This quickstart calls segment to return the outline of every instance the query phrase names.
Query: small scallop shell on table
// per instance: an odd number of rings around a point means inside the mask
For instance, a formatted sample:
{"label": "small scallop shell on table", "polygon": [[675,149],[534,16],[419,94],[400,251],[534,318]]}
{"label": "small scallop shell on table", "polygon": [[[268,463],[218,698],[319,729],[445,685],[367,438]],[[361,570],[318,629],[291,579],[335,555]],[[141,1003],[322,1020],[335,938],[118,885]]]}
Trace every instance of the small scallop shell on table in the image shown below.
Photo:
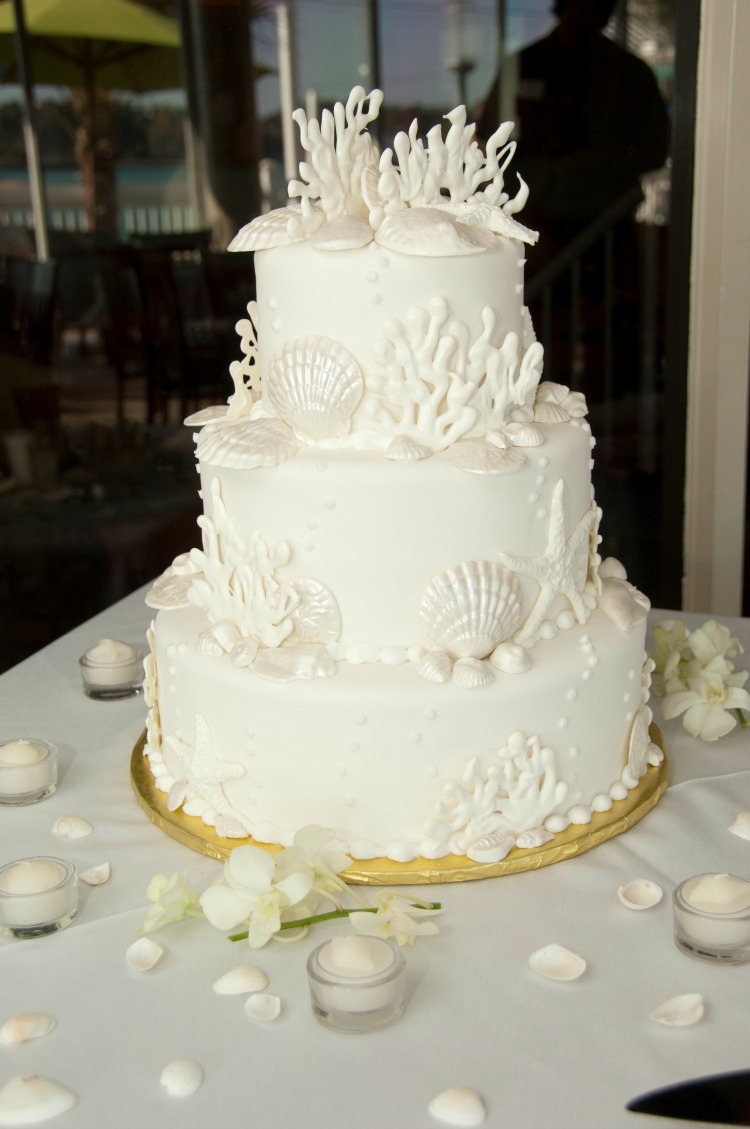
{"label": "small scallop shell on table", "polygon": [[281,1001],[279,997],[269,994],[256,993],[250,995],[245,1004],[245,1012],[248,1017],[257,1020],[267,1022],[273,1021],[279,1016],[281,1009]]}
{"label": "small scallop shell on table", "polygon": [[671,998],[660,1005],[650,1013],[649,1018],[653,1021],[666,1026],[678,1027],[691,1025],[698,1022],[704,1014],[703,995],[695,993],[688,993]]}
{"label": "small scallop shell on table", "polygon": [[468,561],[457,565],[432,578],[420,599],[419,614],[425,624],[430,642],[438,648],[460,658],[482,659],[513,634],[521,620],[522,610],[519,584],[514,574],[495,561]]}
{"label": "small scallop shell on table", "polygon": [[571,981],[581,976],[586,969],[587,963],[583,957],[554,942],[534,952],[529,958],[529,965],[533,971],[548,979],[559,981]]}
{"label": "small scallop shell on table", "polygon": [[142,937],[135,941],[127,950],[125,956],[127,962],[135,971],[147,971],[156,966],[163,954],[163,949],[158,943],[147,937]]}
{"label": "small scallop shell on table", "polygon": [[47,1121],[71,1109],[77,1102],[76,1095],[59,1083],[40,1075],[28,1074],[13,1077],[0,1089],[0,1126],[18,1126],[35,1124]]}
{"label": "small scallop shell on table", "polygon": [[171,1097],[187,1097],[196,1092],[202,1084],[204,1076],[203,1068],[198,1062],[188,1059],[176,1059],[165,1066],[160,1077],[161,1084]]}
{"label": "small scallop shell on table", "polygon": [[331,338],[313,335],[287,342],[275,356],[268,372],[264,378],[263,399],[280,418],[311,439],[320,441],[345,435],[350,429],[352,415],[364,392],[364,385],[359,365],[344,346]]}
{"label": "small scallop shell on table", "polygon": [[56,1027],[56,1020],[51,1016],[43,1013],[29,1012],[19,1014],[8,1019],[0,1028],[0,1045],[20,1044],[34,1039],[46,1036]]}
{"label": "small scallop shell on table", "polygon": [[659,885],[647,879],[636,879],[618,887],[618,896],[623,905],[631,909],[640,911],[654,907],[662,900],[663,890]]}
{"label": "small scallop shell on table", "polygon": [[473,1089],[466,1087],[453,1087],[443,1091],[430,1101],[428,1108],[429,1113],[435,1118],[448,1125],[455,1126],[459,1129],[470,1129],[483,1123],[486,1116],[486,1111],[484,1103],[480,1095]]}
{"label": "small scallop shell on table", "polygon": [[240,964],[229,970],[213,984],[214,991],[221,995],[231,995],[255,993],[264,990],[268,985],[268,979],[265,973],[258,967],[247,964]]}
{"label": "small scallop shell on table", "polygon": [[52,828],[53,832],[62,837],[73,839],[83,838],[91,834],[93,830],[92,824],[82,817],[78,816],[62,816],[55,823]]}

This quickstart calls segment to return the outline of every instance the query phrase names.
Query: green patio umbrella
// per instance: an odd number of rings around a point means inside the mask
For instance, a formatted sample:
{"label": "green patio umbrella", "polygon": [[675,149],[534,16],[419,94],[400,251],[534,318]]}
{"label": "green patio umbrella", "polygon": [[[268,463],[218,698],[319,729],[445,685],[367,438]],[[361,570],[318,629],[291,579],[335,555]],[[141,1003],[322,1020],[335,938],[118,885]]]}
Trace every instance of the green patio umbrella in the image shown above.
{"label": "green patio umbrella", "polygon": [[[98,211],[97,198],[106,187],[107,178],[96,165],[101,165],[105,147],[101,145],[97,112],[102,107],[96,92],[103,89],[141,92],[150,90],[176,88],[182,85],[179,28],[177,22],[131,0],[0,0],[0,82],[24,82],[24,54],[30,65],[30,76],[35,84],[67,85],[75,91],[82,124],[78,148],[89,214],[95,219]],[[22,17],[17,26],[16,15],[20,4]],[[30,177],[35,177],[30,161]]]}

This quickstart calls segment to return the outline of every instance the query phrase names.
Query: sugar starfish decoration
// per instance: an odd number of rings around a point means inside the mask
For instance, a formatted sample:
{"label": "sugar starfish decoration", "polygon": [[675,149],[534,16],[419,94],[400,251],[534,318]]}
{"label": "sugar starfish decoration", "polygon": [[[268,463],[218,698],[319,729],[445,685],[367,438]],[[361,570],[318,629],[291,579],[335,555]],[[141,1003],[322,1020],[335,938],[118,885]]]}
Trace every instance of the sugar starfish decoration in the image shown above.
{"label": "sugar starfish decoration", "polygon": [[[216,755],[207,722],[201,714],[195,714],[195,743],[191,746],[174,735],[167,736],[167,740],[185,768],[188,802],[196,799],[203,800],[207,808],[218,814],[224,814],[230,811],[222,786],[223,782],[244,775],[245,769],[241,765],[219,759]],[[199,814],[195,810],[190,814]]]}
{"label": "sugar starfish decoration", "polygon": [[575,578],[575,561],[581,544],[588,539],[590,531],[597,517],[596,507],[592,506],[582,517],[568,540],[565,536],[563,501],[564,482],[560,478],[554,489],[551,502],[547,544],[544,555],[534,558],[524,558],[501,552],[497,555],[505,566],[518,573],[536,580],[540,589],[535,603],[523,627],[515,638],[517,643],[524,644],[532,641],[554,598],[560,593],[567,598],[579,623],[586,622],[587,609]]}

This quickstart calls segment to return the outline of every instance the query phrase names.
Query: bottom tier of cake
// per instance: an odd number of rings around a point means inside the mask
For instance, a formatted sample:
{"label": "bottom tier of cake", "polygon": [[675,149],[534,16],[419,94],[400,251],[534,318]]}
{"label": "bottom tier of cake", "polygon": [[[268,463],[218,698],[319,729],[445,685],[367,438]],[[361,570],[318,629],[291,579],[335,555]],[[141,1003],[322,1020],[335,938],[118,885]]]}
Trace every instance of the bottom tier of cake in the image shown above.
{"label": "bottom tier of cake", "polygon": [[490,685],[471,690],[423,681],[411,665],[339,664],[335,677],[278,683],[233,666],[228,657],[203,655],[195,643],[206,622],[194,607],[160,612],[154,628],[156,704],[150,713],[147,750],[157,787],[168,794],[168,806],[202,818],[222,836],[251,835],[256,841],[289,844],[298,828],[313,823],[333,828],[353,859],[385,857],[399,862],[463,855],[478,863],[493,863],[516,847],[534,850],[571,824],[582,826],[623,798],[661,754],[647,736],[650,719],[643,673],[644,624],[623,633],[601,610],[594,611],[586,625],[573,627],[535,645],[531,669],[521,674],[499,674]]}

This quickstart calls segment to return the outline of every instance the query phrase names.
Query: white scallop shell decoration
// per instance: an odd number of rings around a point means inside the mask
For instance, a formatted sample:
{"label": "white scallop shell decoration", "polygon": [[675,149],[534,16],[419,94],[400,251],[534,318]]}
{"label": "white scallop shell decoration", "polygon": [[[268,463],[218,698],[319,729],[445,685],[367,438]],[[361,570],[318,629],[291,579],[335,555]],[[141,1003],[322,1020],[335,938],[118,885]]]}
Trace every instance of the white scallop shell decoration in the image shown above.
{"label": "white scallop shell decoration", "polygon": [[483,228],[462,224],[438,208],[408,209],[389,215],[385,218],[375,234],[375,241],[384,248],[405,254],[434,257],[476,254],[497,245],[497,236]]}
{"label": "white scallop shell decoration", "polygon": [[171,565],[154,583],[145,598],[146,605],[155,610],[167,610],[185,607],[189,605],[188,592],[194,580],[201,574],[196,571],[176,573]]}
{"label": "white scallop shell decoration", "polygon": [[535,849],[551,841],[554,837],[551,832],[542,827],[537,827],[523,832],[516,837],[515,844],[517,848],[526,850]]}
{"label": "white scallop shell decoration", "polygon": [[8,1045],[24,1043],[28,1041],[48,1035],[56,1026],[56,1021],[52,1016],[42,1013],[31,1012],[19,1014],[7,1020],[0,1028],[0,1045]]}
{"label": "white scallop shell decoration", "polygon": [[431,456],[434,452],[432,448],[407,435],[397,435],[391,441],[384,454],[387,459],[395,461],[418,461]]}
{"label": "white scallop shell decoration", "polygon": [[0,1126],[17,1126],[37,1124],[51,1119],[73,1108],[77,1102],[76,1095],[59,1083],[34,1073],[12,1077],[0,1090]]}
{"label": "white scallop shell decoration", "polygon": [[296,202],[291,202],[285,206],[272,210],[256,217],[238,231],[228,246],[228,251],[256,251],[291,244],[302,240],[325,222],[325,214],[322,209],[313,208],[305,217],[303,228],[302,223],[302,206]]}
{"label": "white scallop shell decoration", "polygon": [[426,681],[438,684],[447,683],[450,679],[454,661],[448,653],[437,651],[430,651],[417,664],[417,673]]}
{"label": "white scallop shell decoration", "polygon": [[238,421],[209,425],[200,433],[196,449],[197,461],[225,468],[252,469],[279,465],[295,454],[299,446],[289,426],[281,419],[262,418],[255,420],[242,419]]}
{"label": "white scallop shell decoration", "polygon": [[664,890],[656,883],[647,879],[636,879],[618,887],[618,896],[623,905],[630,909],[641,911],[654,907],[662,900]]}
{"label": "white scallop shell decoration", "polygon": [[268,985],[268,979],[265,973],[256,966],[248,964],[240,964],[229,970],[213,984],[213,988],[216,993],[222,995],[233,995],[253,993],[263,991]]}
{"label": "white scallop shell decoration", "polygon": [[452,1087],[443,1091],[430,1101],[427,1111],[435,1118],[458,1129],[470,1129],[483,1123],[486,1116],[486,1111],[484,1103],[477,1091],[467,1087]]}
{"label": "white scallop shell decoration", "polygon": [[367,222],[359,217],[348,215],[344,215],[336,218],[320,227],[309,239],[309,244],[318,250],[329,251],[337,251],[361,248],[370,243],[373,237],[373,230]]}
{"label": "white scallop shell decoration", "polygon": [[90,822],[79,816],[62,816],[56,821],[52,827],[52,831],[59,836],[71,839],[76,839],[86,837],[93,832],[93,828]]}
{"label": "white scallop shell decoration", "polygon": [[691,993],[676,996],[664,1002],[650,1013],[649,1018],[653,1021],[666,1026],[678,1027],[687,1026],[697,1023],[702,1017],[705,1009],[702,994]]}
{"label": "white scallop shell decoration", "polygon": [[186,1097],[191,1095],[199,1089],[203,1082],[204,1074],[202,1066],[196,1061],[188,1059],[176,1059],[165,1066],[161,1074],[160,1081],[168,1094],[173,1097]]}
{"label": "white scallop shell decoration", "polygon": [[231,661],[233,665],[239,668],[243,668],[251,665],[255,660],[259,649],[259,645],[255,640],[248,638],[243,638],[238,640],[231,651]]}
{"label": "white scallop shell decoration", "polygon": [[279,997],[269,994],[256,993],[249,996],[245,1004],[245,1012],[248,1017],[257,1020],[267,1022],[275,1020],[279,1016],[281,1009],[281,1001]]}
{"label": "white scallop shell decoration", "polygon": [[730,825],[729,830],[731,833],[744,840],[750,841],[750,812],[740,812],[737,816],[732,825]]}
{"label": "white scallop shell decoration", "polygon": [[293,625],[293,638],[300,643],[314,643],[329,644],[338,641],[341,629],[341,617],[337,602],[331,591],[321,582],[313,578],[299,577],[290,579],[289,584],[297,594],[298,603],[291,613],[290,618]]}
{"label": "white scallop shell decoration", "polygon": [[142,937],[135,941],[127,950],[125,956],[126,961],[130,967],[137,971],[147,971],[156,966],[163,954],[163,949],[158,943],[147,937]]}
{"label": "white scallop shell decoration", "polygon": [[470,439],[457,441],[447,451],[447,456],[451,463],[459,469],[478,474],[502,474],[515,472],[526,464],[526,456],[519,450],[513,447],[502,448],[478,439]]}
{"label": "white scallop shell decoration", "polygon": [[531,422],[511,422],[505,425],[505,433],[513,446],[530,448],[542,445],[545,441],[545,435],[539,427]]}
{"label": "white scallop shell decoration", "polygon": [[483,658],[514,633],[522,617],[520,585],[515,575],[496,561],[468,561],[457,565],[432,578],[422,596],[419,607],[419,614],[426,626],[428,639],[435,647],[459,658]]}
{"label": "white scallop shell decoration", "polygon": [[489,685],[494,681],[495,675],[490,665],[476,658],[468,657],[458,659],[453,666],[452,677],[453,682],[462,689],[476,689]]}
{"label": "white scallop shell decoration", "polygon": [[531,969],[546,978],[558,981],[571,981],[581,976],[586,969],[587,963],[583,957],[554,942],[534,952],[529,958],[529,965]]}
{"label": "white scallop shell decoration", "polygon": [[208,424],[223,421],[227,416],[229,409],[229,404],[222,404],[220,405],[214,405],[201,409],[185,418],[183,422],[185,426],[192,427],[202,427]]}
{"label": "white scallop shell decoration", "polygon": [[635,586],[624,580],[612,577],[602,577],[600,569],[601,590],[598,599],[599,606],[612,620],[619,629],[624,632],[645,619],[650,609],[650,601]]}
{"label": "white scallop shell decoration", "polygon": [[276,355],[264,379],[263,396],[275,414],[305,436],[318,441],[345,435],[350,429],[352,415],[364,392],[364,385],[359,365],[342,344],[327,337],[312,335],[287,342]]}
{"label": "white scallop shell decoration", "polygon": [[483,836],[471,843],[466,850],[466,857],[478,863],[492,863],[502,860],[508,855],[515,845],[515,836],[511,833],[501,829]]}
{"label": "white scallop shell decoration", "polygon": [[472,197],[464,201],[453,202],[448,200],[435,205],[438,209],[447,211],[452,214],[463,224],[481,226],[496,234],[535,245],[538,239],[538,233],[522,225],[500,207]]}

